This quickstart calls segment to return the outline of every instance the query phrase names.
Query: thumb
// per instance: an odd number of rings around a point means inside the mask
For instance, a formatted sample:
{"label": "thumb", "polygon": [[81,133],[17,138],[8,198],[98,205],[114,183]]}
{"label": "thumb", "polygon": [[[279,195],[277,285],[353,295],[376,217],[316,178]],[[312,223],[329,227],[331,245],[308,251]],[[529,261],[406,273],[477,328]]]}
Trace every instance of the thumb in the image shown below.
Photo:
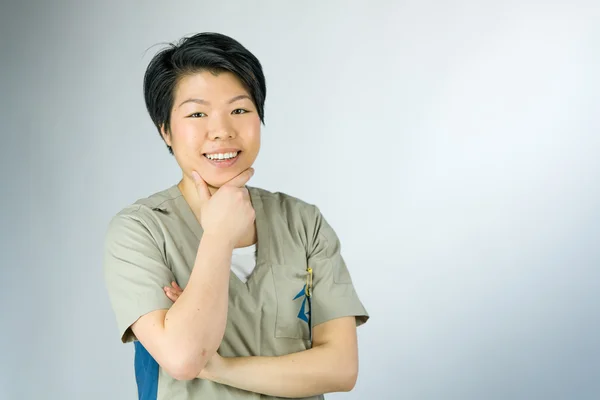
{"label": "thumb", "polygon": [[209,192],[208,186],[206,183],[200,176],[196,171],[192,171],[192,174],[191,174],[195,184],[200,200],[201,204],[203,204],[208,201],[211,197],[210,190]]}

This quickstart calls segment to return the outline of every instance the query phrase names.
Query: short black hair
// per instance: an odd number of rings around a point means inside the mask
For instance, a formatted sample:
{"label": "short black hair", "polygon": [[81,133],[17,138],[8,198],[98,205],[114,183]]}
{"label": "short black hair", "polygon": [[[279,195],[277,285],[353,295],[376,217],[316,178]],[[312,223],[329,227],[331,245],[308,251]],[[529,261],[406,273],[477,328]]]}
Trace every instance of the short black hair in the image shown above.
{"label": "short black hair", "polygon": [[[266,96],[266,84],[261,64],[256,57],[236,40],[223,34],[210,32],[203,32],[182,39],[177,43],[172,43],[155,55],[150,62],[145,72],[143,85],[146,108],[159,133],[164,125],[165,131],[170,131],[170,118],[174,100],[174,94],[177,83],[183,76],[204,71],[216,73],[227,71],[236,75],[248,91],[254,103],[261,121],[264,125],[264,104]],[[171,147],[167,145],[169,152],[173,154]]]}

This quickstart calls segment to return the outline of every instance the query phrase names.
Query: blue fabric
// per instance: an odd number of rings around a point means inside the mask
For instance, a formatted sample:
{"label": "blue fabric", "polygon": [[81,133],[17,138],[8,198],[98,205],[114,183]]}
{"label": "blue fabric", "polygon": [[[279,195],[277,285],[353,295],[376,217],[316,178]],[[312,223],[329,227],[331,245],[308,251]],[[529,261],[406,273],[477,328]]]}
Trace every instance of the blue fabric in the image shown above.
{"label": "blue fabric", "polygon": [[309,301],[309,308],[307,312],[306,307],[307,303],[306,290],[306,284],[305,284],[301,291],[295,296],[293,300],[295,300],[304,297],[298,314],[297,317],[302,320],[308,323],[309,322],[310,312],[310,299],[308,299]]}
{"label": "blue fabric", "polygon": [[135,351],[135,358],[134,362],[135,370],[135,374],[138,391],[138,400],[157,400],[158,382],[159,365],[139,341],[134,341]]}

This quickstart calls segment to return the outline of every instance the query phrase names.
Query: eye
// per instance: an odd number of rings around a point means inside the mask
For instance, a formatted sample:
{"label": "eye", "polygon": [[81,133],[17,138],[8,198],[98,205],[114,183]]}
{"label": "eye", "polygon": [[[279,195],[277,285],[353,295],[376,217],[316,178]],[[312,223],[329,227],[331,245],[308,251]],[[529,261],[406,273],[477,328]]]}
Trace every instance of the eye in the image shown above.
{"label": "eye", "polygon": [[232,111],[232,114],[244,114],[250,111],[243,109],[236,109]]}
{"label": "eye", "polygon": [[204,117],[207,115],[201,112],[196,112],[198,113],[194,113],[188,116],[188,117],[193,118],[199,118]]}

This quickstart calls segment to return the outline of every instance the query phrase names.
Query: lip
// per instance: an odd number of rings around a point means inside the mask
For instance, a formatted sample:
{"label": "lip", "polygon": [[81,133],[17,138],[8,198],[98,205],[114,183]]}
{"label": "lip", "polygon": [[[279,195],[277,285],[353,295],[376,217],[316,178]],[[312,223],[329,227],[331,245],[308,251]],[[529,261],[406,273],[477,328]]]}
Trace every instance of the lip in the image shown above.
{"label": "lip", "polygon": [[[241,155],[241,151],[239,150],[229,148],[227,149],[219,149],[218,151],[209,153],[204,153],[203,158],[214,167],[221,169],[228,168],[234,165],[239,159]],[[237,152],[238,154],[234,158],[226,160],[212,160],[207,157],[206,158],[206,154],[225,153],[229,152]]]}
{"label": "lip", "polygon": [[212,154],[217,154],[221,153],[221,154],[225,153],[236,152],[240,152],[240,150],[236,148],[220,148],[222,149],[211,150],[213,151],[203,153],[203,155]]}

